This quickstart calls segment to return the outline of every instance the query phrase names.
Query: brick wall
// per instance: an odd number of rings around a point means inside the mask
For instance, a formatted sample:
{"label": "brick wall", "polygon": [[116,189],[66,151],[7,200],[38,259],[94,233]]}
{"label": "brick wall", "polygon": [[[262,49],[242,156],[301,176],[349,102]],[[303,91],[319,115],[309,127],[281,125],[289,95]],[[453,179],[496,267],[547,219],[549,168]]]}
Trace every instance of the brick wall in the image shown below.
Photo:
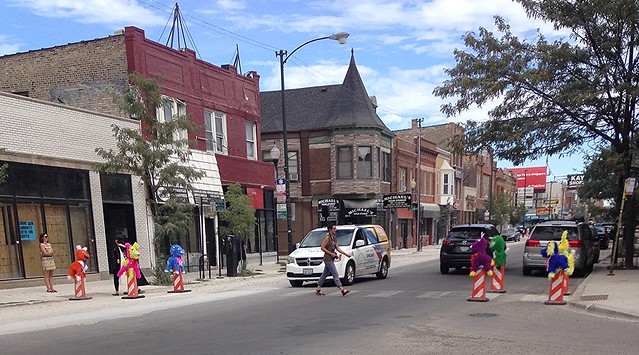
{"label": "brick wall", "polygon": [[116,94],[126,91],[128,78],[124,35],[115,35],[110,37],[10,55],[0,57],[0,91],[15,93],[22,93],[30,97],[114,115],[121,115],[114,100]]}

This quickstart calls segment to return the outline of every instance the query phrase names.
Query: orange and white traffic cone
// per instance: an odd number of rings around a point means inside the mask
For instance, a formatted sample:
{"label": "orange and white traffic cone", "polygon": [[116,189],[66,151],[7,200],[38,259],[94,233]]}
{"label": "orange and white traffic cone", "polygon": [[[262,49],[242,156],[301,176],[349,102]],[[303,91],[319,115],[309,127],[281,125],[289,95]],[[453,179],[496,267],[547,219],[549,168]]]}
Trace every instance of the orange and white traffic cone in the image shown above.
{"label": "orange and white traffic cone", "polygon": [[476,273],[473,279],[473,287],[472,296],[466,300],[468,301],[481,302],[486,302],[490,300],[486,296],[486,271],[483,269]]}
{"label": "orange and white traffic cone", "polygon": [[550,280],[549,294],[549,298],[544,303],[548,305],[563,305],[567,302],[563,300],[564,290],[564,271],[559,271],[561,272],[556,273],[554,277]]}
{"label": "orange and white traffic cone", "polygon": [[504,282],[505,270],[505,266],[502,266],[498,268],[497,267],[493,267],[493,273],[490,285],[490,290],[487,292],[494,293],[505,293],[506,291],[503,286]]}
{"label": "orange and white traffic cone", "polygon": [[568,275],[564,272],[562,270],[562,273],[564,273],[564,280],[563,295],[571,295],[571,293],[569,290],[569,275]]}
{"label": "orange and white traffic cone", "polygon": [[174,289],[171,291],[167,291],[167,293],[180,293],[189,292],[192,290],[185,290],[184,287],[183,279],[183,275],[181,270],[179,270],[179,272],[173,274],[173,285]]}
{"label": "orange and white traffic cone", "polygon": [[137,279],[132,271],[128,271],[127,274],[127,295],[126,295],[120,298],[125,299],[133,299],[142,298],[146,297],[144,295],[140,295],[139,292],[137,283]]}
{"label": "orange and white traffic cone", "polygon": [[68,299],[71,300],[83,300],[92,299],[92,297],[87,297],[85,289],[85,282],[86,276],[82,275],[80,279],[81,280],[78,280],[74,278],[74,284],[75,296]]}

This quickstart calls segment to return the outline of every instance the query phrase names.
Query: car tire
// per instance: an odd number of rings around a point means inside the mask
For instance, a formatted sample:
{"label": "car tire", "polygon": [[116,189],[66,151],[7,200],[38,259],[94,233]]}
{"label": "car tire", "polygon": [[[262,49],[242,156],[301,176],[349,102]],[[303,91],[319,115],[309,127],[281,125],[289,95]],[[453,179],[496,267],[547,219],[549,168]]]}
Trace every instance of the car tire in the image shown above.
{"label": "car tire", "polygon": [[379,279],[384,279],[387,277],[388,273],[388,262],[386,258],[384,258],[381,263],[379,271],[376,273],[376,277]]}
{"label": "car tire", "polygon": [[342,284],[346,286],[349,286],[353,284],[355,276],[355,266],[354,262],[351,261],[350,260],[346,266],[344,277],[342,280]]}
{"label": "car tire", "polygon": [[440,273],[443,274],[448,274],[449,270],[449,267],[442,264],[440,264]]}
{"label": "car tire", "polygon": [[301,287],[303,285],[303,281],[299,280],[289,280],[290,285],[293,287]]}
{"label": "car tire", "polygon": [[526,276],[531,276],[532,274],[532,269],[530,268],[524,267],[522,270],[523,275]]}

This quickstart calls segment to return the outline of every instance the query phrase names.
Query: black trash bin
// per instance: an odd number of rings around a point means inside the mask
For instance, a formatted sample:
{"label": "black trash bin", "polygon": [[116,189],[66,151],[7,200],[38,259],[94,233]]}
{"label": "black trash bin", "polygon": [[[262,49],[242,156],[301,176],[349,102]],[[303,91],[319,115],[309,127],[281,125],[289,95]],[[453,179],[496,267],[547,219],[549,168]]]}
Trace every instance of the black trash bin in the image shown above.
{"label": "black trash bin", "polygon": [[237,270],[238,262],[236,252],[236,238],[233,234],[226,237],[225,243],[227,262],[227,277],[237,277]]}

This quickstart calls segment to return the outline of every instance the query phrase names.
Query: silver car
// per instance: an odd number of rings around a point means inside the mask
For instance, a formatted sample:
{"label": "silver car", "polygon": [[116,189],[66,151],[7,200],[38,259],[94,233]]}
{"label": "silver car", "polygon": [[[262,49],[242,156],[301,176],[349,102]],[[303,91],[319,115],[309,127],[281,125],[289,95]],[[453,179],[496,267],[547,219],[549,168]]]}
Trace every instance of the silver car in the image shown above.
{"label": "silver car", "polygon": [[523,274],[528,276],[535,270],[546,271],[545,259],[541,254],[541,249],[547,246],[549,242],[553,240],[559,242],[564,231],[568,231],[567,237],[570,247],[569,251],[575,250],[575,275],[580,276],[592,270],[594,263],[597,263],[599,259],[599,249],[598,244],[595,240],[590,227],[586,223],[568,220],[558,220],[556,221],[548,221],[542,222],[534,226],[526,243],[523,256]]}

